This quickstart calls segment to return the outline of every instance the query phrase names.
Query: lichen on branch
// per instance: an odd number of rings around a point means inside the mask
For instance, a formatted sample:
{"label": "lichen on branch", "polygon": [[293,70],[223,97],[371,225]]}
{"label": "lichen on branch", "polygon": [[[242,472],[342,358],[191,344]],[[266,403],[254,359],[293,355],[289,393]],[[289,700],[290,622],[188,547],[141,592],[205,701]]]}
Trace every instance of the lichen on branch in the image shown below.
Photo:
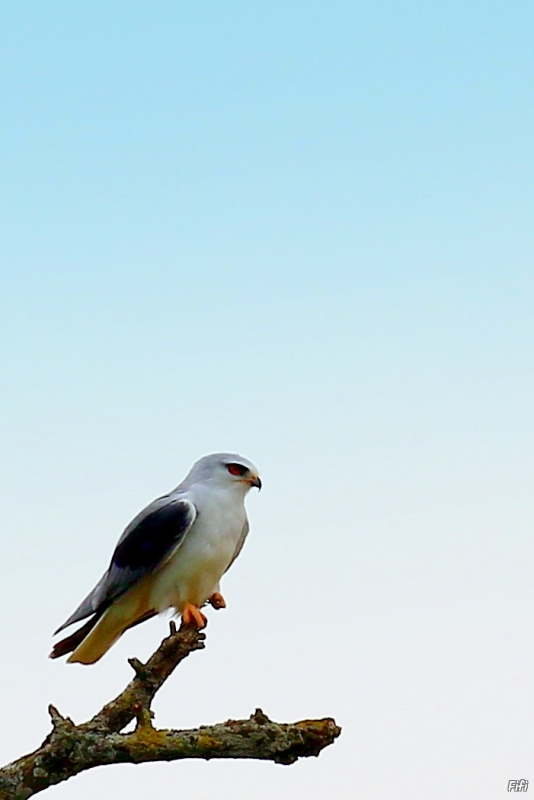
{"label": "lichen on branch", "polygon": [[[77,725],[50,704],[49,711],[53,729],[37,750],[0,769],[0,800],[24,800],[45,789],[93,767],[112,764],[178,760],[186,758],[239,758],[269,760],[282,764],[291,764],[301,757],[316,756],[339,736],[341,730],[332,719],[306,720],[294,723],[277,723],[272,721],[259,709],[247,720],[235,720],[188,730],[160,730],[153,726],[151,706],[154,696],[181,661],[194,651],[205,648],[205,635],[192,626],[181,626],[179,631],[172,622],[170,632],[145,665],[136,659],[128,661],[136,673],[126,688],[87,722]],[[135,730],[129,733],[121,733],[134,718],[136,722]]]}

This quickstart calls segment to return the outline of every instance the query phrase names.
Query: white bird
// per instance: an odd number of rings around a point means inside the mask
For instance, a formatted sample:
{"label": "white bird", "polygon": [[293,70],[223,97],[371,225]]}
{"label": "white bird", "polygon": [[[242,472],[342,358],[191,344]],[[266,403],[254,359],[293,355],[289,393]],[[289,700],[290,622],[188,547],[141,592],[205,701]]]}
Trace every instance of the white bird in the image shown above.
{"label": "white bird", "polygon": [[91,617],[85,625],[55,645],[50,657],[55,658],[71,653],[67,661],[91,664],[101,658],[126,630],[170,608],[182,616],[183,622],[203,628],[208,621],[200,609],[207,603],[218,609],[227,606],[220,592],[219,581],[240,553],[249,529],[244,503],[245,496],[252,486],[262,489],[257,467],[240,455],[221,453],[205,456],[196,462],[183,482],[168,494],[153,501],[128,525],[115,548],[109,568],[87,598],[55,633],[78,621]]}

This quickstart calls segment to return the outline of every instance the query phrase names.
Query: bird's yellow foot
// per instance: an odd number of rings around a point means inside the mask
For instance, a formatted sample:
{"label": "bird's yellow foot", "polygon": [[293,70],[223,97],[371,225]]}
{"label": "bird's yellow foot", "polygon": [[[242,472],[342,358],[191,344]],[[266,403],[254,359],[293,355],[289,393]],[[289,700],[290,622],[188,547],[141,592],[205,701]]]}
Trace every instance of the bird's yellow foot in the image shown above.
{"label": "bird's yellow foot", "polygon": [[199,630],[203,629],[207,624],[207,619],[197,606],[190,603],[186,603],[183,608],[181,613],[183,624],[188,625],[194,625]]}
{"label": "bird's yellow foot", "polygon": [[222,608],[226,608],[226,603],[223,596],[220,593],[216,592],[208,599],[208,602],[213,608],[217,610]]}

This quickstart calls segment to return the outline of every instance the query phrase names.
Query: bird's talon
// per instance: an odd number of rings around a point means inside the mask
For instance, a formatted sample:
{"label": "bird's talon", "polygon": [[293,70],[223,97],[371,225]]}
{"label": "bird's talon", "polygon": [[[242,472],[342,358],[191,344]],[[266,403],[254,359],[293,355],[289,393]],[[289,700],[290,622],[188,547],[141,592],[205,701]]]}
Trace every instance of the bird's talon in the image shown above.
{"label": "bird's talon", "polygon": [[226,603],[223,596],[220,593],[216,592],[208,599],[208,603],[215,609],[218,610],[226,607]]}
{"label": "bird's talon", "polygon": [[199,631],[207,626],[207,617],[202,613],[198,607],[193,605],[194,604],[186,603],[182,611],[182,620],[184,625],[194,625]]}

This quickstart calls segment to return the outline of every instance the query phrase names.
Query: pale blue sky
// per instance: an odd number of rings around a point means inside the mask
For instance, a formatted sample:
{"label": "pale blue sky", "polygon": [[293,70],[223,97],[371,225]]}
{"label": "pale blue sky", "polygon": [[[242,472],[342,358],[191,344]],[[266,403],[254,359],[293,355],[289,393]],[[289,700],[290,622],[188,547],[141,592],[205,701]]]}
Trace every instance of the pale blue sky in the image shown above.
{"label": "pale blue sky", "polygon": [[167,629],[155,620],[128,634],[96,668],[82,669],[46,660],[51,633],[99,578],[121,530],[145,503],[179,482],[196,458],[217,450],[239,451],[259,465],[265,489],[249,501],[252,533],[242,556],[224,582],[229,609],[210,618],[207,650],[182,666],[156,701],[157,723],[180,728],[249,714],[259,705],[276,719],[334,714],[345,732],[318,760],[295,765],[186,763],[98,770],[48,791],[50,799],[113,796],[233,800],[354,800],[498,800],[512,777],[534,780],[533,761],[533,438],[533,37],[534,9],[527,2],[202,3],[4,3],[0,8],[1,340],[1,578],[7,600],[0,622],[4,645],[1,762],[34,748],[46,734],[48,702],[81,721],[119,689],[128,676],[127,656],[147,657]]}

